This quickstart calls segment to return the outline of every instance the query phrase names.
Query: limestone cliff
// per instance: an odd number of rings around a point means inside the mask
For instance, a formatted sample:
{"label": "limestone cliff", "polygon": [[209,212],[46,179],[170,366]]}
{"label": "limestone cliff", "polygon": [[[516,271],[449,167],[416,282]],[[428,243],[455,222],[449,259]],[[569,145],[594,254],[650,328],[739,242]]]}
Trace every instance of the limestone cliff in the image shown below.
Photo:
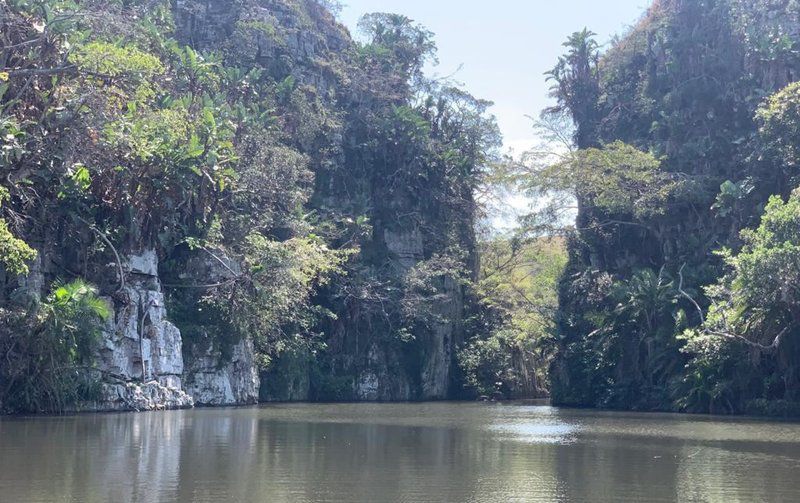
{"label": "limestone cliff", "polygon": [[[38,30],[43,13],[26,3],[0,2],[0,24],[10,43],[1,42],[2,62],[14,62],[7,83],[0,83],[3,135],[14,140],[0,155],[0,224],[39,252],[22,277],[0,268],[0,328],[25,322],[64,362],[32,371],[43,360],[15,334],[0,334],[0,346],[27,359],[6,375],[0,368],[0,395],[23,382],[35,389],[41,382],[29,375],[57,371],[59,390],[69,389],[69,400],[95,396],[80,407],[107,410],[139,410],[208,405],[252,404],[260,400],[402,400],[450,398],[461,390],[455,355],[467,334],[465,319],[472,306],[465,285],[476,269],[474,225],[478,206],[472,198],[498,134],[486,103],[446,84],[426,80],[421,69],[435,49],[431,33],[404,16],[380,14],[365,19],[368,42],[355,42],[324,0],[191,0],[107,3],[88,0],[66,3],[47,0],[60,30]],[[67,281],[81,286],[73,302],[86,301],[93,314],[77,313],[84,321],[110,311],[96,342],[91,327],[79,333],[41,310]],[[65,407],[48,389],[43,398],[17,406],[35,411]],[[87,373],[102,384],[98,392],[85,378]],[[91,304],[96,294],[108,309]]]}
{"label": "limestone cliff", "polygon": [[107,297],[107,302],[112,306],[113,314],[103,332],[97,366],[103,377],[103,396],[97,407],[101,409],[121,410],[125,409],[148,410],[159,408],[173,408],[192,407],[193,399],[183,391],[182,383],[184,364],[180,331],[168,320],[164,297],[158,275],[158,260],[154,250],[149,249],[137,254],[131,254],[124,266],[126,283],[115,297]]}
{"label": "limestone cliff", "polygon": [[[381,152],[364,151],[364,145],[395,141],[386,136],[370,137],[375,134],[365,121],[376,121],[375,110],[398,105],[380,89],[362,89],[363,70],[354,67],[358,48],[344,28],[319,3],[270,0],[214,3],[177,2],[176,20],[180,37],[197,48],[221,47],[234,59],[265,68],[278,81],[290,77],[303,84],[326,113],[341,119],[323,138],[298,138],[299,149],[308,156],[315,175],[315,189],[310,203],[315,212],[335,218],[367,216],[372,230],[363,242],[357,267],[347,273],[353,281],[397,282],[414,267],[453,246],[474,253],[473,210],[470,194],[454,208],[438,199],[439,180],[433,180],[424,188],[401,188],[383,173],[424,172],[418,160],[381,158]],[[403,322],[395,304],[382,309],[377,303],[397,304],[401,301],[388,293],[384,302],[368,296],[359,300],[334,287],[320,294],[316,302],[335,313],[335,320],[320,327],[325,335],[325,348],[313,354],[303,348],[284,352],[273,359],[270,369],[262,374],[262,400],[404,400],[449,398],[460,389],[454,376],[456,349],[464,339],[462,318],[464,314],[463,287],[451,278],[439,278],[441,294],[427,306],[438,313],[439,319],[425,326],[408,326],[410,339],[397,335]],[[245,40],[238,28],[248,22],[270,27]],[[446,192],[464,189],[441,187]]]}
{"label": "limestone cliff", "polygon": [[[575,34],[568,44],[573,56],[585,48],[591,57],[573,60],[588,69],[570,76],[554,69],[559,110],[569,112],[577,125],[576,146],[585,149],[623,142],[655,155],[661,172],[675,183],[675,189],[651,211],[640,211],[649,204],[644,198],[628,209],[603,207],[593,196],[580,197],[576,232],[569,243],[570,260],[560,285],[558,353],[551,369],[553,398],[556,403],[609,408],[674,409],[711,412],[744,410],[746,401],[761,394],[772,399],[784,389],[761,383],[779,381],[769,363],[758,369],[757,358],[743,348],[733,350],[720,343],[686,344],[685,329],[703,324],[705,316],[699,306],[720,305],[721,301],[704,295],[728,271],[719,249],[737,250],[743,243],[742,229],[756,227],[770,195],[788,197],[797,180],[787,173],[784,159],[775,163],[761,137],[764,128],[761,112],[769,103],[769,96],[800,77],[800,8],[797,1],[723,0],[657,0],[633,28],[600,56],[586,31]],[[621,301],[614,294],[638,288],[665,297],[649,307],[647,324],[629,318],[622,308],[635,303],[635,293]],[[777,366],[793,367],[790,349]],[[788,391],[797,386],[787,378],[784,385]]]}

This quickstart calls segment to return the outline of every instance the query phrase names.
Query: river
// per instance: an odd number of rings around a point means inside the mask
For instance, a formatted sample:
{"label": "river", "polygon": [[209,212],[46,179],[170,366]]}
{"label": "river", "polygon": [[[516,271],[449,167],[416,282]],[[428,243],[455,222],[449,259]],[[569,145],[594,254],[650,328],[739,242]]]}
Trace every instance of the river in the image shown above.
{"label": "river", "polygon": [[521,405],[469,403],[430,403],[422,404],[293,404],[240,408],[22,418],[0,417],[0,502],[479,502],[554,501],[575,502],[706,501],[711,502],[800,501],[800,424],[698,416],[604,412]]}

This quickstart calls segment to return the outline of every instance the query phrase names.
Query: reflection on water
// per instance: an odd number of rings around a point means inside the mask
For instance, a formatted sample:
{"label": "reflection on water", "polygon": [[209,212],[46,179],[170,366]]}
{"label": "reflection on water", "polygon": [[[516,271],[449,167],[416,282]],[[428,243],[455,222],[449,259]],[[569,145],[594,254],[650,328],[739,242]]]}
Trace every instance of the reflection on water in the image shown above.
{"label": "reflection on water", "polygon": [[173,412],[0,419],[0,501],[127,502],[316,502],[365,502],[664,501],[800,501],[800,425],[749,420],[564,410],[549,407],[440,403],[436,404],[396,404],[282,405],[234,409],[201,409]]}

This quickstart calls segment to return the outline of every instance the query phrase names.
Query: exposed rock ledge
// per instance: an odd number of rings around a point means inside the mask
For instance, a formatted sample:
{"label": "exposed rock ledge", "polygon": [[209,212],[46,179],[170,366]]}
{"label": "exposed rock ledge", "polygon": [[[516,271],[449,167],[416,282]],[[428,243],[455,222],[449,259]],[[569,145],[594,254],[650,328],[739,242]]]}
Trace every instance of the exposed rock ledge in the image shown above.
{"label": "exposed rock ledge", "polygon": [[146,411],[190,408],[194,406],[194,402],[191,396],[179,389],[164,386],[157,381],[150,381],[145,383],[103,384],[101,391],[101,399],[97,402],[84,404],[78,410],[85,411],[105,412],[118,411]]}
{"label": "exposed rock ledge", "polygon": [[179,329],[168,320],[164,296],[158,274],[158,257],[152,249],[125,256],[124,265],[126,276],[125,286],[120,295],[106,299],[114,313],[103,331],[102,346],[98,353],[98,372],[113,378],[104,380],[99,402],[81,405],[80,410],[108,411],[137,411],[185,408],[200,405],[229,405],[257,403],[259,384],[252,341],[242,341],[234,346],[231,358],[225,358],[220,351],[209,348],[207,353],[187,355],[187,362],[184,366],[184,346]]}
{"label": "exposed rock ledge", "polygon": [[[187,366],[185,382],[185,388],[192,396],[197,405],[225,405],[254,404],[258,402],[259,392],[259,376],[254,359],[254,350],[252,341],[246,339],[239,342],[233,346],[230,357],[226,359],[222,357],[220,352],[213,347],[208,347],[204,354],[193,355]],[[225,364],[219,363],[227,359]]]}

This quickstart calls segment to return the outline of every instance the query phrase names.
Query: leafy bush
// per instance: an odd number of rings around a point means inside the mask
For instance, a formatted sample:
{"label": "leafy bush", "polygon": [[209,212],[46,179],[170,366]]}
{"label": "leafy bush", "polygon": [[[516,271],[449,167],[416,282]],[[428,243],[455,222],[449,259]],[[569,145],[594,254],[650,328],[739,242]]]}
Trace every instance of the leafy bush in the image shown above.
{"label": "leafy bush", "polygon": [[[800,364],[793,347],[795,335],[800,328],[800,301],[796,287],[800,279],[800,193],[796,190],[786,202],[777,196],[770,197],[758,228],[742,230],[743,247],[737,252],[725,248],[720,252],[729,269],[717,283],[706,287],[706,295],[711,301],[702,328],[688,331],[683,337],[688,341],[685,351],[692,355],[683,382],[686,386],[685,395],[677,401],[682,408],[714,410],[722,400],[729,412],[742,411],[744,398],[751,397],[767,400],[778,399],[794,400],[800,393],[800,387],[792,377]],[[779,386],[765,386],[768,376],[776,377]],[[748,352],[755,353],[759,358],[747,357]]]}
{"label": "leafy bush", "polygon": [[[15,237],[11,232],[5,219],[0,218],[0,263],[4,266],[5,270],[13,274],[25,274],[29,271],[27,263],[36,257],[36,251],[31,248],[22,240]],[[2,203],[8,196],[8,191],[0,185],[0,208],[2,208]]]}
{"label": "leafy bush", "polygon": [[92,373],[93,356],[100,337],[103,323],[111,314],[107,303],[97,296],[97,289],[79,279],[68,283],[56,284],[46,299],[29,312],[0,310],[0,350],[7,359],[0,368],[0,402],[5,410],[36,412],[58,412],[79,401],[94,398],[98,389]]}

